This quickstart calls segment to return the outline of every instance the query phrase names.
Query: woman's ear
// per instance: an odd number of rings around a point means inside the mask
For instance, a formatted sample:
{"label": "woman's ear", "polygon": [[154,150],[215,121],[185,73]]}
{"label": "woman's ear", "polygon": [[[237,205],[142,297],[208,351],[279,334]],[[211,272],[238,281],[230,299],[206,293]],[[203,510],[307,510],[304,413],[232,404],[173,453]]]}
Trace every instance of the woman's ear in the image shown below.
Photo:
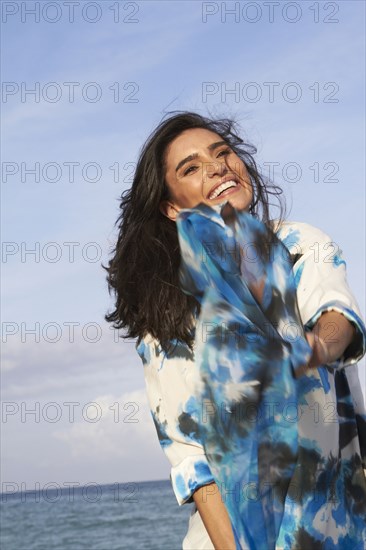
{"label": "woman's ear", "polygon": [[176,218],[179,212],[179,208],[177,208],[174,204],[167,200],[164,200],[160,202],[159,208],[161,213],[173,221],[176,221]]}

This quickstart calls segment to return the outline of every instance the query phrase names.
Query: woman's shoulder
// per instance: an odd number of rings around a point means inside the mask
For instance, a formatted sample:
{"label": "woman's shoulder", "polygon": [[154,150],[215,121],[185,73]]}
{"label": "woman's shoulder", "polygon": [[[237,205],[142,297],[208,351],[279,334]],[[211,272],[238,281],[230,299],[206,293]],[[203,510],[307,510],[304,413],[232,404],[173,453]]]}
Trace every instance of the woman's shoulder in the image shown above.
{"label": "woman's shoulder", "polygon": [[159,357],[163,352],[160,345],[158,340],[149,333],[145,333],[141,338],[136,341],[135,348],[143,363],[145,365],[151,364],[153,360]]}
{"label": "woman's shoulder", "polygon": [[308,247],[316,244],[317,243],[332,242],[330,235],[318,227],[308,223],[290,220],[286,220],[277,225],[276,234],[284,244],[297,245]]}
{"label": "woman's shoulder", "polygon": [[165,350],[157,338],[156,338],[149,333],[145,333],[143,337],[138,341],[136,343],[135,347],[144,365],[151,365],[156,362],[161,367],[164,362],[172,360],[194,361],[194,351],[190,349],[186,343],[176,339],[171,340],[167,349]]}

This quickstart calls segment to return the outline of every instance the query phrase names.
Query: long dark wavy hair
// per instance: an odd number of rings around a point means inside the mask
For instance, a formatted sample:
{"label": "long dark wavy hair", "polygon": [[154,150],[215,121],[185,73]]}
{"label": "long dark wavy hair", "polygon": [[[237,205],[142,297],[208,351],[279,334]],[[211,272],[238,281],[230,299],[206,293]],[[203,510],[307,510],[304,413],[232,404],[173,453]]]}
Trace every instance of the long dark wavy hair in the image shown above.
{"label": "long dark wavy hair", "polygon": [[270,196],[274,196],[278,202],[280,211],[279,220],[285,216],[285,206],[280,188],[268,181],[260,174],[253,156],[257,151],[253,145],[246,143],[239,137],[236,122],[227,118],[214,120],[192,112],[173,112],[160,122],[142,147],[137,164],[131,189],[121,192],[120,214],[115,223],[120,231],[108,267],[101,265],[107,272],[108,291],[115,294],[115,309],[105,316],[105,320],[112,323],[115,329],[127,329],[122,338],[137,338],[137,344],[148,333],[158,340],[164,351],[169,351],[172,341],[183,340],[192,350],[194,318],[199,312],[199,304],[194,298],[183,293],[179,285],[180,251],[176,223],[162,214],[159,208],[160,201],[169,199],[169,192],[165,179],[165,156],[168,145],[185,130],[199,128],[210,130],[222,137],[245,164],[253,186],[253,198],[248,212],[268,224],[270,220]]}

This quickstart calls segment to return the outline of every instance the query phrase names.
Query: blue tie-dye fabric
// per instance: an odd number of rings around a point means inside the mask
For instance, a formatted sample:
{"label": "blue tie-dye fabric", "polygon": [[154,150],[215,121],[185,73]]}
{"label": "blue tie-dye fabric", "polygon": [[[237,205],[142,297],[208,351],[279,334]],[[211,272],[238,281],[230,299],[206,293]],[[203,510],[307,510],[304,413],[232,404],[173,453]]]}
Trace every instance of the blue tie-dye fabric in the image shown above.
{"label": "blue tie-dye fabric", "polygon": [[[196,326],[195,359],[199,368],[202,382],[200,395],[195,397],[203,403],[199,422],[200,436],[209,465],[230,516],[237,547],[258,550],[272,550],[281,536],[284,548],[291,548],[291,520],[294,524],[299,509],[304,515],[304,526],[315,518],[314,499],[310,499],[308,507],[292,498],[299,454],[303,456],[308,451],[299,445],[297,417],[274,414],[274,404],[282,403],[284,410],[296,409],[309,388],[309,377],[305,391],[294,377],[295,371],[309,360],[311,351],[305,337],[296,301],[296,283],[288,250],[266,226],[247,213],[231,210],[230,222],[226,224],[221,215],[221,207],[214,209],[202,204],[193,209],[180,211],[177,222],[182,258],[180,277],[182,289],[196,297],[201,304],[201,312]],[[362,528],[360,523],[343,542],[347,544],[359,543]],[[320,481],[324,498],[328,496],[327,482],[335,484],[333,477],[328,480],[324,476]],[[342,521],[342,507],[349,504],[342,501],[334,511],[338,521]],[[307,488],[300,487],[305,496]],[[325,503],[317,502],[319,509]],[[334,548],[329,544],[323,548]]]}
{"label": "blue tie-dye fabric", "polygon": [[196,329],[196,357],[204,384],[202,396],[206,422],[200,421],[201,436],[210,467],[223,497],[230,516],[238,549],[247,544],[251,549],[266,550],[274,548],[282,520],[286,493],[294,470],[298,449],[297,422],[288,422],[282,417],[276,419],[271,413],[271,405],[279,400],[285,405],[293,406],[296,393],[293,370],[306,364],[310,358],[311,350],[305,338],[296,302],[296,288],[291,269],[292,265],[288,251],[268,228],[249,214],[233,210],[230,226],[226,225],[218,211],[202,204],[194,209],[181,211],[177,223],[182,256],[180,277],[182,289],[196,297],[201,303],[201,313]]}

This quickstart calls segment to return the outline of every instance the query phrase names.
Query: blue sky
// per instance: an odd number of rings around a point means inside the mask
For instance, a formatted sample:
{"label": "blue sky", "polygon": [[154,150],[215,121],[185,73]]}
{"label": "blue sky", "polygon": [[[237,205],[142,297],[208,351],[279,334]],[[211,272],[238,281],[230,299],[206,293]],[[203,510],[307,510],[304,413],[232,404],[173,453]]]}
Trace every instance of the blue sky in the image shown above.
{"label": "blue sky", "polygon": [[[131,170],[146,137],[168,110],[185,109],[218,116],[235,116],[241,124],[243,136],[258,147],[257,159],[265,171],[270,163],[276,163],[275,181],[284,187],[291,211],[288,219],[310,222],[329,234],[342,249],[347,263],[349,283],[365,315],[365,275],[364,2],[275,2],[273,22],[269,20],[268,3],[178,1],[106,2],[80,2],[70,23],[68,7],[58,1],[59,11],[41,2],[39,22],[23,9],[34,7],[34,2],[3,2],[2,74],[3,84],[2,203],[3,276],[2,295],[3,342],[2,398],[9,414],[3,425],[3,480],[27,484],[72,481],[76,483],[158,479],[169,475],[169,466],[160,449],[146,404],[142,366],[132,342],[114,341],[116,336],[102,317],[112,305],[101,264],[107,262],[116,234],[113,225],[117,217],[119,195],[129,187]],[[39,163],[39,182],[27,171]],[[39,322],[39,341],[29,332]],[[365,366],[360,370],[361,382],[365,387]],[[25,254],[39,246],[39,255]],[[35,96],[24,92],[38,86]],[[226,12],[238,5],[236,16]],[[74,101],[69,97],[73,85]],[[35,414],[24,414],[34,408]]]}

